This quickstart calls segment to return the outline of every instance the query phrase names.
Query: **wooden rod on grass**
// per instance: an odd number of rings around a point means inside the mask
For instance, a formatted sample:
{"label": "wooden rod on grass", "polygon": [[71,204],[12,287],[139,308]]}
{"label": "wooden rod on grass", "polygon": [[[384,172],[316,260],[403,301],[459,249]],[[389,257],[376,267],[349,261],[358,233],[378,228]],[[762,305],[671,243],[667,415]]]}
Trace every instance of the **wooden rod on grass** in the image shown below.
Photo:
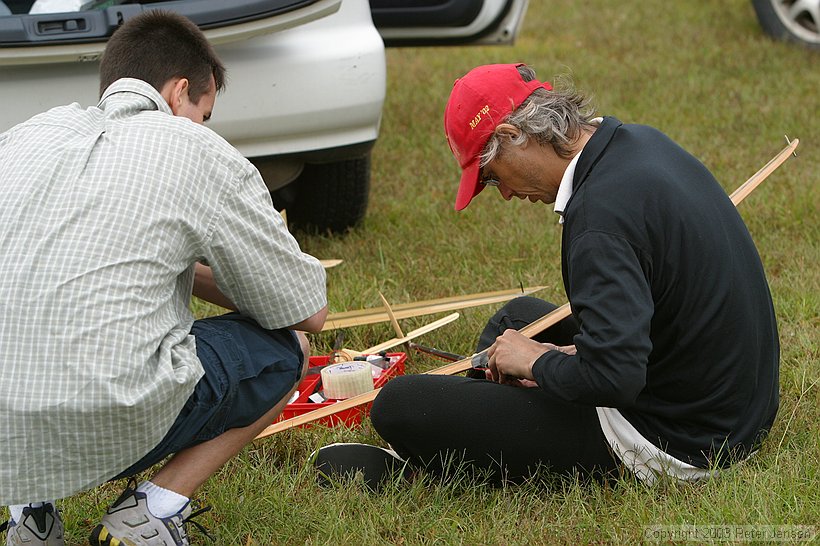
{"label": "wooden rod on grass", "polygon": [[757,172],[731,194],[730,199],[736,207],[741,202],[755,189],[776,169],[792,155],[794,154],[799,143],[799,139],[795,139],[790,142],[787,138],[788,145]]}
{"label": "wooden rod on grass", "polygon": [[[454,296],[438,299],[401,304],[391,305],[394,318],[399,319],[409,318],[424,315],[507,301],[515,297],[536,292],[545,288],[543,285],[521,289],[512,289],[474,294],[463,296]],[[371,308],[329,314],[322,331],[389,321],[390,317],[384,308]]]}
{"label": "wooden rod on grass", "polygon": [[[299,426],[372,401],[381,390],[380,388],[367,393],[340,401],[330,406],[326,406],[293,418],[275,423],[263,430],[255,439],[260,439],[291,428]],[[795,139],[763,167],[730,195],[732,201],[736,206],[741,202],[756,188],[796,150],[799,140]],[[521,329],[521,333],[530,338],[534,336],[567,317],[571,314],[570,304],[567,303]],[[485,350],[472,356],[424,373],[429,374],[450,375],[464,371],[472,367],[473,360],[478,356],[487,351]]]}

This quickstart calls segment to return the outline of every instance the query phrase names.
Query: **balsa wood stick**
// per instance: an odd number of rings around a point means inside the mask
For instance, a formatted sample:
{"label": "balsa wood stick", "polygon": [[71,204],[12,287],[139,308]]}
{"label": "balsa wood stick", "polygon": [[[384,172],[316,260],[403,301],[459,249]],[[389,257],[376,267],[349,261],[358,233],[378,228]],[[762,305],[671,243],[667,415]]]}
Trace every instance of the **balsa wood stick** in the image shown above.
{"label": "balsa wood stick", "polygon": [[[546,288],[543,286],[521,288],[459,296],[455,296],[431,300],[392,305],[391,308],[395,318],[401,319],[461,309],[506,301],[518,296],[530,294]],[[325,323],[323,331],[388,321],[391,319],[383,307],[377,308],[356,310],[330,314]]]}
{"label": "balsa wood stick", "polygon": [[799,139],[795,139],[789,142],[787,137],[788,145],[757,172],[731,194],[730,199],[736,207],[741,202],[755,189],[776,169],[792,155],[794,154],[799,143]]}
{"label": "balsa wood stick", "polygon": [[389,318],[393,328],[396,334],[399,338],[404,337],[404,333],[403,333],[395,315],[393,312],[391,307],[384,295],[379,291],[379,295],[384,304],[385,310]]}
{"label": "balsa wood stick", "polygon": [[426,333],[428,333],[444,325],[454,321],[460,317],[459,313],[453,313],[431,323],[409,332],[401,337],[397,337],[377,345],[364,350],[362,354],[376,354],[387,349],[407,342]]}
{"label": "balsa wood stick", "polygon": [[458,319],[460,315],[459,313],[453,313],[435,321],[402,335],[366,349],[362,351],[358,351],[345,348],[336,351],[337,358],[342,359],[335,361],[351,360],[357,356],[361,356],[377,354],[388,349],[408,342],[412,340]]}
{"label": "balsa wood stick", "polygon": [[[381,389],[359,395],[290,419],[273,424],[262,431],[255,439],[260,439],[285,430],[311,422],[372,401]],[[730,199],[736,206],[741,202],[755,189],[796,150],[800,140],[795,139],[763,167],[730,195]],[[567,303],[521,329],[521,333],[530,338],[569,316],[571,312],[570,305]],[[486,350],[472,356],[424,373],[429,374],[449,375],[464,371],[472,367],[474,359]]]}

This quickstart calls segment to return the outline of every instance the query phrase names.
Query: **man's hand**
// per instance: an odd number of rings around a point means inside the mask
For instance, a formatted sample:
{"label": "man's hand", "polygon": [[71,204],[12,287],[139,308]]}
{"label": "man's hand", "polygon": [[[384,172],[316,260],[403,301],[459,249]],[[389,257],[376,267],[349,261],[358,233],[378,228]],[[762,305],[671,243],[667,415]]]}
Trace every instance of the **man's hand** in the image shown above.
{"label": "man's hand", "polygon": [[576,350],[574,345],[561,347],[548,343],[540,343],[526,337],[516,330],[509,329],[504,332],[488,350],[489,363],[488,361],[487,379],[501,383],[507,383],[523,387],[532,387],[536,386],[532,372],[533,363],[543,354],[551,350],[557,350],[572,355]]}

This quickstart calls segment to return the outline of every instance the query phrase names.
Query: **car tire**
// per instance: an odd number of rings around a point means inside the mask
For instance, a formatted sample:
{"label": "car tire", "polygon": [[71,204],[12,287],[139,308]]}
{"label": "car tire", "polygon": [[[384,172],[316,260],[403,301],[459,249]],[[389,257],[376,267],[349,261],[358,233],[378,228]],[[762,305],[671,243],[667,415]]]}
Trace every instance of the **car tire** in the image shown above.
{"label": "car tire", "polygon": [[752,0],[753,5],[759,22],[764,31],[775,39],[800,43],[812,49],[820,50],[820,15],[816,9],[813,13],[809,9],[795,10],[795,5],[800,5],[794,0]]}
{"label": "car tire", "polygon": [[360,157],[328,163],[314,164],[307,163],[302,172],[296,180],[272,193],[274,205],[279,210],[286,209],[288,224],[291,229],[312,232],[339,234],[345,232],[359,224],[365,215],[368,203],[370,182],[370,153]]}

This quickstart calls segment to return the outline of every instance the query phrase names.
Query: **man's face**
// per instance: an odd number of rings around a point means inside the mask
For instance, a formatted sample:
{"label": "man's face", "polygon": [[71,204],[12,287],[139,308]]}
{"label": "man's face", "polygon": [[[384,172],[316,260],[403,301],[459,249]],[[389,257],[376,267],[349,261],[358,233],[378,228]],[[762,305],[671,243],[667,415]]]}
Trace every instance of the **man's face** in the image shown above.
{"label": "man's face", "polygon": [[492,161],[483,168],[481,173],[482,179],[492,178],[498,181],[498,189],[504,199],[509,200],[515,197],[533,202],[554,203],[566,163],[560,160],[550,146],[546,147],[540,146],[531,139],[522,146],[510,145]]}
{"label": "man's face", "polygon": [[205,94],[200,96],[198,101],[194,104],[190,99],[188,92],[189,87],[184,90],[180,95],[180,104],[175,108],[173,108],[174,115],[187,118],[198,124],[202,124],[210,118],[214,107],[216,96],[216,88],[214,79],[211,77],[209,87]]}

